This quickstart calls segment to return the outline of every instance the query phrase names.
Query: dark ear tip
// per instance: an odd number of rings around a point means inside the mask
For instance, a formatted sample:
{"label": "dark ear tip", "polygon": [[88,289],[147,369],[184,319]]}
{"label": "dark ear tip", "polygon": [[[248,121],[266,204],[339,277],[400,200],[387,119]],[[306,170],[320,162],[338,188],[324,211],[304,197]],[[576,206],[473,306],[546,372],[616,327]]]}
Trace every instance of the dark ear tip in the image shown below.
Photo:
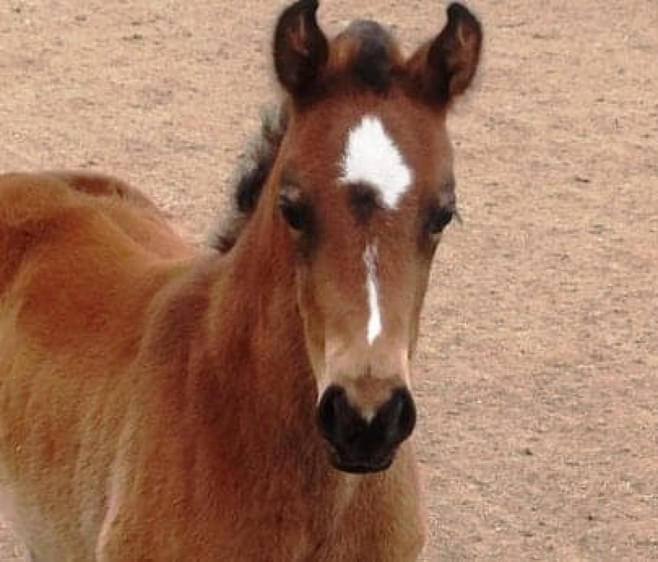
{"label": "dark ear tip", "polygon": [[319,0],[299,0],[287,6],[279,18],[279,23],[286,22],[293,18],[302,17],[305,19],[314,19],[319,5]]}
{"label": "dark ear tip", "polygon": [[473,22],[477,24],[477,20],[470,10],[460,3],[456,2],[452,2],[447,9],[447,14],[449,23],[457,23],[461,21],[468,21]]}
{"label": "dark ear tip", "polygon": [[290,6],[289,10],[293,11],[306,12],[310,12],[315,13],[319,6],[319,0],[299,0]]}
{"label": "dark ear tip", "polygon": [[453,2],[448,6],[447,10],[448,16],[455,17],[465,12],[468,13],[468,9],[462,4],[457,2]]}
{"label": "dark ear tip", "polygon": [[463,5],[457,2],[450,4],[447,10],[448,22],[447,20],[446,28],[450,30],[454,30],[459,26],[467,33],[475,36],[481,38],[482,34],[481,24],[473,13]]}
{"label": "dark ear tip", "polygon": [[279,21],[284,21],[291,17],[296,17],[301,14],[314,15],[318,8],[319,3],[318,0],[296,0],[298,1],[288,5],[281,14]]}

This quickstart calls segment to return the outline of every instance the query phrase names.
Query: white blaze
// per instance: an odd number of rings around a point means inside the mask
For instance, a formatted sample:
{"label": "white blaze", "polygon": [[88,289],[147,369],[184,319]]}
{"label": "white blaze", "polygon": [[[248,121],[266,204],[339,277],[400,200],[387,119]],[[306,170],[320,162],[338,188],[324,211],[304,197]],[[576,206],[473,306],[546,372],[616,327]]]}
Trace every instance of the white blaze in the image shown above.
{"label": "white blaze", "polygon": [[375,116],[365,115],[357,126],[350,131],[348,140],[343,157],[341,182],[346,184],[363,183],[367,184],[378,192],[382,204],[391,209],[395,209],[401,196],[407,191],[413,180],[412,172],[406,164],[402,155],[391,137],[384,128],[381,119]]}
{"label": "white blaze", "polygon": [[375,341],[382,331],[381,316],[379,302],[379,286],[377,276],[377,268],[376,264],[377,254],[377,249],[376,245],[368,244],[364,252],[363,257],[366,269],[366,286],[368,298],[369,315],[369,319],[367,327],[367,340],[370,345]]}

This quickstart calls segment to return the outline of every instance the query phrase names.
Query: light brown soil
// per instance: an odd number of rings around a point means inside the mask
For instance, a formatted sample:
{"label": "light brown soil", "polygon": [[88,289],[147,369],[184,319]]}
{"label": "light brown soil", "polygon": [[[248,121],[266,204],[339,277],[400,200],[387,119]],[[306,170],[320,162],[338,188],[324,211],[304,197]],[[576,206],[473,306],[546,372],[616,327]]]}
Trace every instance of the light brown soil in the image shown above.
{"label": "light brown soil", "polygon": [[[585,560],[589,561],[658,560],[658,4],[656,0],[558,1],[473,2],[484,23],[487,37],[486,55],[476,91],[458,106],[452,120],[463,225],[451,228],[440,250],[426,309],[416,375],[421,414],[419,447],[425,473],[431,532],[426,560]],[[0,170],[89,167],[117,174],[147,191],[191,238],[202,242],[226,196],[223,189],[248,133],[255,128],[259,106],[277,95],[269,71],[268,45],[271,26],[279,4],[264,0],[164,2],[6,0],[0,7]],[[439,3],[415,1],[326,0],[320,13],[325,26],[335,31],[353,17],[370,17],[395,25],[406,46],[438,30],[444,19]],[[0,561],[14,561],[18,551],[0,522]]]}

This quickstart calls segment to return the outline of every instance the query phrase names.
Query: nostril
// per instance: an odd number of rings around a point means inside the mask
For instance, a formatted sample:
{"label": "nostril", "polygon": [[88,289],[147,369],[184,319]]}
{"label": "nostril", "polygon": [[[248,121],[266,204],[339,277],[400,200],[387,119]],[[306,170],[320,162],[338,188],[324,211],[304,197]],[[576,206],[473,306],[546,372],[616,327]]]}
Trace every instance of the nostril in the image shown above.
{"label": "nostril", "polygon": [[415,426],[416,420],[416,411],[414,402],[409,392],[406,388],[401,388],[394,391],[390,400],[381,408],[376,417],[375,420],[384,432],[387,440],[392,443],[398,443],[406,439],[412,432]]}
{"label": "nostril", "polygon": [[324,393],[318,407],[317,416],[318,424],[325,438],[329,438],[335,433],[336,425],[338,405],[342,398],[344,400],[345,391],[337,386],[330,386]]}
{"label": "nostril", "polygon": [[412,432],[415,426],[416,420],[416,408],[412,397],[407,389],[401,389],[395,392],[400,394],[400,399],[401,405],[400,412],[398,417],[399,439],[402,440],[406,439]]}

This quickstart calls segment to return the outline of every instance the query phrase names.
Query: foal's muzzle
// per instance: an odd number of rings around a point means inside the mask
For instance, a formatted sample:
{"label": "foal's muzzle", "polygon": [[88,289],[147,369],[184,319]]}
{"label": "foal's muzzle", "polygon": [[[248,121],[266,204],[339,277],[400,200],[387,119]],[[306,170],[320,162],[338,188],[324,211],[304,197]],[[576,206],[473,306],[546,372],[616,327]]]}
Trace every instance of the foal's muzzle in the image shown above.
{"label": "foal's muzzle", "polygon": [[412,433],[416,420],[416,409],[412,398],[408,390],[402,387],[394,390],[390,399],[379,408],[372,419],[368,421],[349,403],[345,390],[341,387],[333,385],[324,392],[319,404],[317,414],[318,425],[323,436],[330,445],[331,461],[334,467],[347,472],[356,473],[376,472],[387,469],[391,464],[398,446],[403,441]]}

